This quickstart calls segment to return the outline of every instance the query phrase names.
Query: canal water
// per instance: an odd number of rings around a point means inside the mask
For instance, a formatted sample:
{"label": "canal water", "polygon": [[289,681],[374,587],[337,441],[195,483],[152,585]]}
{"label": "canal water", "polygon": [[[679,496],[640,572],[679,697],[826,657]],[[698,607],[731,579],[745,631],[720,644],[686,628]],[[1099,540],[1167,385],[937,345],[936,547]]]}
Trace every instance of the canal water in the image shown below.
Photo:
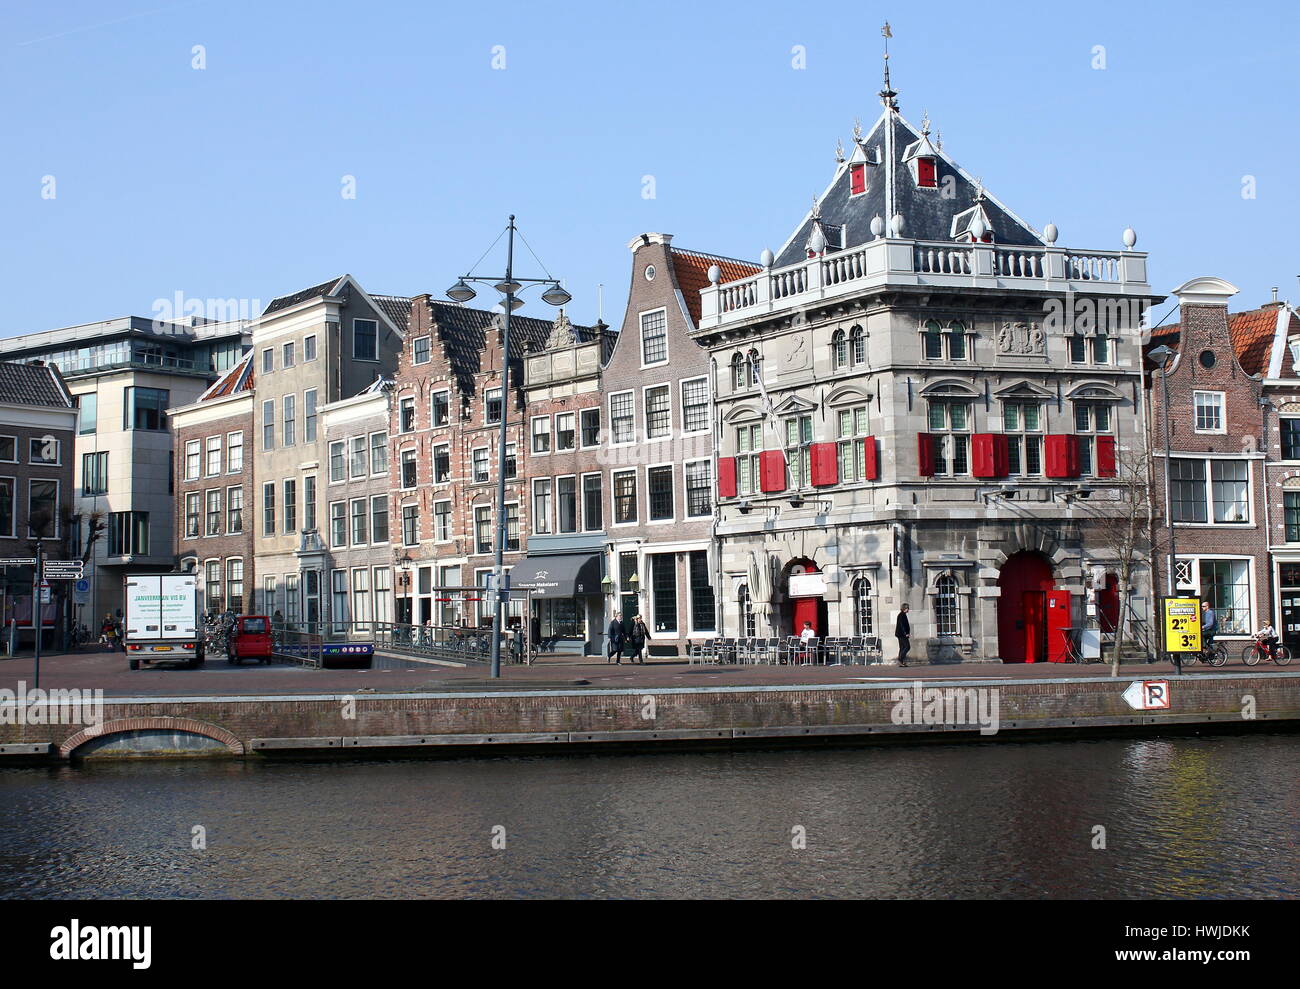
{"label": "canal water", "polygon": [[1295,897],[1300,894],[1300,735],[1251,735],[1202,738],[886,746],[835,750],[324,763],[121,763],[0,771],[0,897],[1006,897]]}

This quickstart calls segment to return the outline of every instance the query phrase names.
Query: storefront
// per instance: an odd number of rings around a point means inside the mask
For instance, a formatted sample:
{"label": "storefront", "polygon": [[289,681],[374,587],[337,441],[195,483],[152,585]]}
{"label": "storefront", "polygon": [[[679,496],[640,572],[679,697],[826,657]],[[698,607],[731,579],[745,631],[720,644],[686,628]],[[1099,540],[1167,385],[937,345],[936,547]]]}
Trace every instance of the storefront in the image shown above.
{"label": "storefront", "polygon": [[1277,565],[1277,583],[1279,599],[1279,606],[1277,612],[1279,619],[1276,629],[1282,642],[1295,654],[1300,647],[1300,561],[1279,561]]}
{"label": "storefront", "polygon": [[600,553],[582,553],[530,555],[511,569],[510,578],[511,590],[528,591],[531,603],[530,636],[542,651],[586,655],[601,653],[605,616]]}

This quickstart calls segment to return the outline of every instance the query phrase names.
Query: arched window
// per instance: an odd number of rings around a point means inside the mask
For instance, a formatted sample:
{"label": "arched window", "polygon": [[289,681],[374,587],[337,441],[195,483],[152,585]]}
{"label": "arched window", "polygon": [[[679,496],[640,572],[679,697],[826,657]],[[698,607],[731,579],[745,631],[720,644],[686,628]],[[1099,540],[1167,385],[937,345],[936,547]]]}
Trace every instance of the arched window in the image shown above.
{"label": "arched window", "polygon": [[834,332],[832,336],[833,366],[837,370],[844,367],[848,364],[848,350],[846,336],[842,329]]}
{"label": "arched window", "polygon": [[756,624],[748,584],[741,584],[738,591],[739,610],[742,636],[751,638],[756,636]]}
{"label": "arched window", "polygon": [[950,574],[943,574],[936,582],[937,592],[934,609],[937,634],[941,636],[956,636],[959,631],[959,620],[957,586],[956,579]]}
{"label": "arched window", "polygon": [[757,350],[752,349],[748,352],[747,361],[750,371],[750,387],[756,387],[760,384],[761,376],[762,359]]}
{"label": "arched window", "polygon": [[955,320],[948,323],[949,345],[948,360],[966,360],[966,329],[963,323]]}
{"label": "arched window", "polygon": [[862,326],[853,326],[850,332],[850,338],[852,362],[855,366],[866,363],[866,355],[865,334]]}
{"label": "arched window", "polygon": [[733,357],[731,362],[733,390],[741,390],[747,387],[744,358],[740,353],[736,353]]}
{"label": "arched window", "polygon": [[856,580],[853,585],[854,627],[855,636],[868,636],[874,634],[873,609],[871,595],[871,583],[867,578],[863,577]]}
{"label": "arched window", "polygon": [[943,359],[943,346],[940,323],[930,319],[925,325],[923,336],[925,359]]}

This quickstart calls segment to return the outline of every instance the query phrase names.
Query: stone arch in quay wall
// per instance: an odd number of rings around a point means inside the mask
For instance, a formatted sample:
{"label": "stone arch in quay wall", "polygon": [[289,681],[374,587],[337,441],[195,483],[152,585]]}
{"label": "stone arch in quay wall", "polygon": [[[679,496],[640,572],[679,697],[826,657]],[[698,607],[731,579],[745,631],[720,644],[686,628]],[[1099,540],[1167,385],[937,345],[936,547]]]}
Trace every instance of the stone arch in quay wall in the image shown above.
{"label": "stone arch in quay wall", "polygon": [[197,735],[211,739],[225,746],[231,755],[244,755],[245,751],[244,743],[234,734],[219,726],[189,718],[154,717],[135,717],[106,721],[101,725],[84,727],[59,744],[60,757],[67,759],[80,747],[90,742],[101,741],[114,735],[142,731],[159,731]]}

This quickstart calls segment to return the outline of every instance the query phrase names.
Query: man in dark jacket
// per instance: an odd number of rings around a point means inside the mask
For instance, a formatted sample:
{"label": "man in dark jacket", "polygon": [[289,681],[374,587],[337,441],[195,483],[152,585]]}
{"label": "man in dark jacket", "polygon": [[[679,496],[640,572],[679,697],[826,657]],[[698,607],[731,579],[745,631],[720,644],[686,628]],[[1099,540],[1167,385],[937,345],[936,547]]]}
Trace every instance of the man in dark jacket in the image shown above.
{"label": "man in dark jacket", "polygon": [[909,606],[904,602],[897,619],[895,633],[899,647],[899,666],[907,668],[907,657],[910,651],[910,622],[907,614]]}
{"label": "man in dark jacket", "polygon": [[625,641],[625,634],[620,613],[615,611],[607,631],[608,642],[607,663],[613,658],[616,665],[621,665],[622,653]]}

